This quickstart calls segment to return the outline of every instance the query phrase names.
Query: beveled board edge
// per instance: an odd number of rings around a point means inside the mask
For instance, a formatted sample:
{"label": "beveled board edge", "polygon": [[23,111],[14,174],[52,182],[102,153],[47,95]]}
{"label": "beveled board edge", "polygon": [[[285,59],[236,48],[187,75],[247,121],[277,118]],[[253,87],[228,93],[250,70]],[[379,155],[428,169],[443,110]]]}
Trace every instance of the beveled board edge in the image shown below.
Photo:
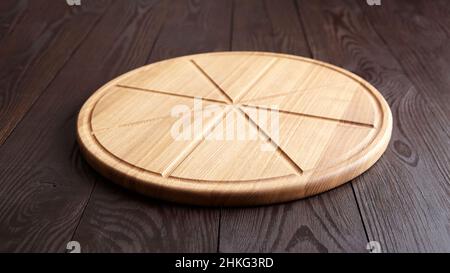
{"label": "beveled board edge", "polygon": [[118,158],[106,151],[93,135],[90,126],[91,115],[96,103],[110,87],[132,75],[137,71],[153,64],[138,68],[110,81],[95,92],[84,104],[78,116],[77,129],[77,138],[82,152],[88,162],[104,176],[116,183],[127,188],[151,197],[177,202],[197,205],[220,206],[262,205],[295,200],[327,191],[345,183],[360,175],[372,166],[381,156],[387,148],[391,135],[393,123],[391,111],[387,103],[380,93],[369,83],[357,75],[336,66],[308,58],[276,53],[235,51],[236,52],[224,52],[206,53],[179,57],[158,62],[162,63],[188,57],[193,58],[204,55],[227,54],[244,54],[267,55],[304,61],[323,66],[348,76],[366,87],[379,105],[382,117],[377,126],[378,132],[367,146],[347,160],[335,166],[320,170],[320,174],[312,171],[306,176],[287,176],[269,180],[255,184],[250,181],[216,181],[200,182],[195,180],[181,179],[170,177],[165,178],[158,174],[141,169]]}

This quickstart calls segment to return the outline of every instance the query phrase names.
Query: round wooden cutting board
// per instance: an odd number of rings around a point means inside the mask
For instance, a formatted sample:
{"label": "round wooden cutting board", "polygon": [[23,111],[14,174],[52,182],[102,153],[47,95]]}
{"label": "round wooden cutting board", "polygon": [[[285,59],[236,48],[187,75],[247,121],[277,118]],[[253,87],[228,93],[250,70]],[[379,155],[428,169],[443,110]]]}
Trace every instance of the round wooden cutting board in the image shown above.
{"label": "round wooden cutting board", "polygon": [[103,175],[122,186],[153,197],[184,203],[204,205],[258,205],[293,200],[327,191],[352,179],[364,172],[378,160],[388,145],[392,128],[392,117],[388,104],[374,87],[356,75],[337,67],[310,59],[289,55],[255,52],[223,52],[188,56],[162,61],[132,71],[111,81],[94,93],[81,110],[78,120],[78,140],[88,162]]}

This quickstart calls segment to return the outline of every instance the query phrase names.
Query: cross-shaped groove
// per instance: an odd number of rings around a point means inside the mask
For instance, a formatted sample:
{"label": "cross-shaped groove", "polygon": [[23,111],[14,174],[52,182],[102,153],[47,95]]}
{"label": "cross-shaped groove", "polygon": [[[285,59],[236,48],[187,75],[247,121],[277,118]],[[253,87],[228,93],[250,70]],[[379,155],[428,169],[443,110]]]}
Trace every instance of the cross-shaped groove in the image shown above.
{"label": "cross-shaped groove", "polygon": [[[302,168],[297,164],[295,163],[293,159],[289,157],[285,151],[276,143],[273,140],[256,122],[239,107],[235,107],[237,108],[239,113],[243,115],[246,119],[259,133],[263,135],[263,138],[270,142],[274,147],[277,152],[277,154],[281,156],[295,171],[300,176],[303,172]],[[233,99],[220,87],[218,83],[216,83],[212,77],[192,59],[191,61],[194,65],[213,85],[217,87],[217,88],[223,95],[229,99],[229,104],[234,103]],[[251,89],[251,87],[255,85],[270,69],[275,64],[277,60],[270,63],[267,67],[248,88],[247,91]],[[243,96],[245,92],[241,92],[239,98]]]}
{"label": "cross-shaped groove", "polygon": [[[272,111],[278,111],[281,113],[309,118],[318,119],[342,123],[356,126],[360,126],[370,128],[375,128],[374,125],[370,124],[340,119],[326,117],[271,108],[267,107],[247,104],[243,103],[235,107],[228,107],[219,115],[205,126],[201,136],[190,143],[165,169],[161,174],[164,177],[169,177],[178,166],[191,154],[224,119],[233,108],[238,110],[239,113],[244,116],[247,121],[262,135],[264,139],[271,143],[274,147],[277,154],[283,158],[287,164],[291,166],[297,175],[302,175],[304,171],[271,137],[268,133],[263,130],[240,106],[252,108],[261,109]],[[269,64],[265,70],[250,84],[246,91],[239,94],[234,101],[216,81],[197,63],[191,59],[190,61],[193,65],[220,93],[225,98],[226,102],[217,99],[201,98],[200,99],[223,105],[229,105],[238,103],[253,86],[265,75],[276,62],[276,60]],[[118,84],[117,87],[133,90],[153,93],[170,96],[194,99],[198,99],[198,97],[188,95],[180,94],[157,90],[136,87]],[[267,98],[286,96],[290,94],[314,89],[307,89],[297,91],[252,99],[242,102],[250,102]],[[132,126],[161,118],[153,118],[155,119],[144,120],[122,125],[123,126]],[[317,87],[315,89],[326,88],[324,87]]]}
{"label": "cross-shaped groove", "polygon": [[[173,172],[207,137],[223,120],[234,107],[228,107],[217,118],[209,122],[202,133],[200,138],[191,142],[189,146],[180,153],[166,168],[161,175],[164,177],[169,177]],[[287,154],[266,132],[239,107],[235,107],[258,132],[264,136],[262,137],[273,145],[277,154],[283,158],[287,164],[291,166],[297,175],[301,175],[303,172],[302,168],[297,164]],[[205,70],[198,65],[193,59],[191,62],[216,88],[228,101],[229,104],[233,104],[233,99],[207,74]],[[268,66],[267,70],[262,73],[258,80],[272,67],[275,61]],[[252,85],[253,85],[258,81],[256,80]]]}

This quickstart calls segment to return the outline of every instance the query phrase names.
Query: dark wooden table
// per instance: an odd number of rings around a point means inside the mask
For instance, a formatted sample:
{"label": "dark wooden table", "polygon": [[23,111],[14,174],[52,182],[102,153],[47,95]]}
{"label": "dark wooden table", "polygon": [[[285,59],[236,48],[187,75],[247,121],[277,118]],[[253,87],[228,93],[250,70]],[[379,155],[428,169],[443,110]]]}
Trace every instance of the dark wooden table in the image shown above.
{"label": "dark wooden table", "polygon": [[[365,252],[368,241],[379,241],[383,252],[450,252],[450,16],[448,0],[381,0],[381,6],[370,6],[363,0],[303,0],[169,1],[81,0],[81,6],[70,6],[63,0],[1,0],[0,8],[0,252],[64,252],[69,241],[79,241],[84,252]],[[304,200],[272,206],[245,208],[207,208],[178,205],[150,199],[124,190],[98,175],[82,158],[75,137],[75,125],[78,111],[86,99],[105,82],[131,69],[166,58],[201,52],[230,50],[252,50],[280,52],[310,57],[341,66],[363,77],[379,89],[390,104],[394,118],[394,131],[388,150],[376,165],[354,181],[329,192]]]}

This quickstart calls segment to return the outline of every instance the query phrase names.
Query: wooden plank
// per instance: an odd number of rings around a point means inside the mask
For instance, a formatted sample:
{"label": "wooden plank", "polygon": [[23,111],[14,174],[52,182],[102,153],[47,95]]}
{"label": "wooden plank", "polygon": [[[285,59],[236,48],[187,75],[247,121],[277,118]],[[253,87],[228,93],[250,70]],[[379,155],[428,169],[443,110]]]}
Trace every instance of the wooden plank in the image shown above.
{"label": "wooden plank", "polygon": [[[315,21],[304,25],[315,58],[330,62],[351,70],[368,80],[380,90],[387,99],[394,115],[394,128],[392,140],[388,149],[379,162],[365,174],[355,180],[353,184],[363,218],[370,240],[380,241],[383,252],[450,251],[450,239],[448,228],[450,205],[448,201],[449,181],[448,169],[449,163],[449,140],[444,128],[445,120],[435,108],[413,84],[389,50],[366,19],[359,4],[354,1],[343,1],[339,2],[323,0],[316,5],[310,5],[308,1],[299,0],[299,11],[305,22]],[[405,30],[396,28],[394,24],[386,23],[386,19],[377,19],[397,34]],[[395,1],[384,1],[382,8],[372,7],[374,9],[382,10]]]}
{"label": "wooden plank", "polygon": [[[247,208],[223,208],[221,214],[220,239],[220,252],[335,252],[350,252],[365,251],[367,240],[352,190],[350,185],[345,185],[329,192],[303,200],[274,206]],[[235,1],[234,9],[233,36],[232,50],[250,50],[273,51],[309,56],[309,51],[302,28],[296,13],[296,7],[292,1]]]}
{"label": "wooden plank", "polygon": [[[86,251],[125,252],[211,252],[216,251],[219,225],[219,209],[213,209],[176,205],[139,196],[128,192],[122,188],[114,186],[110,182],[97,184],[74,239],[81,241]],[[161,33],[150,56],[150,62],[182,55],[206,51],[226,50],[229,43],[228,32],[219,31],[227,28],[230,24],[231,5],[229,1],[170,1],[167,7],[168,13]]]}
{"label": "wooden plank", "polygon": [[[441,116],[450,116],[450,92],[447,91],[450,85],[450,78],[448,74],[450,58],[450,49],[448,45],[450,41],[449,35],[450,31],[448,14],[449,10],[448,2],[431,1],[408,1],[400,0],[385,3],[382,9],[371,9],[363,5],[363,9],[371,24],[399,63],[406,75],[416,87],[419,92],[423,94],[424,99],[428,101]],[[448,126],[446,132],[450,132]]]}
{"label": "wooden plank", "polygon": [[[23,13],[19,16],[21,20],[9,29],[4,38],[0,43],[0,144],[2,144],[33,104],[55,78],[88,34],[97,23],[108,6],[100,3],[91,3],[83,5],[81,9],[70,9],[64,1],[55,2],[46,0],[38,0],[25,3],[18,1],[19,6],[14,8]],[[26,9],[22,8],[25,4]]]}
{"label": "wooden plank", "polygon": [[[75,123],[77,114],[82,104],[93,91],[110,79],[143,63],[150,51],[163,21],[163,10],[154,10],[155,1],[114,1],[97,2],[96,7],[108,7],[107,11],[47,89],[0,149],[0,220],[0,251],[29,252],[62,252],[72,237],[96,181],[103,183],[104,179],[95,174],[81,158],[75,138]],[[127,214],[119,218],[128,223],[127,217],[140,217]],[[29,76],[39,77],[38,71]],[[76,20],[81,27],[86,24]],[[83,3],[87,9],[90,3]],[[112,222],[120,222],[117,217]],[[108,225],[102,227],[107,231]],[[65,37],[70,41],[74,38]]]}
{"label": "wooden plank", "polygon": [[213,1],[194,1],[192,0],[186,1],[177,0],[170,4],[170,11],[160,36],[150,57],[149,62],[153,62],[185,55],[215,51],[224,51],[228,50],[228,44],[230,40],[229,26],[231,7],[231,0],[222,1],[225,3],[216,3]]}

